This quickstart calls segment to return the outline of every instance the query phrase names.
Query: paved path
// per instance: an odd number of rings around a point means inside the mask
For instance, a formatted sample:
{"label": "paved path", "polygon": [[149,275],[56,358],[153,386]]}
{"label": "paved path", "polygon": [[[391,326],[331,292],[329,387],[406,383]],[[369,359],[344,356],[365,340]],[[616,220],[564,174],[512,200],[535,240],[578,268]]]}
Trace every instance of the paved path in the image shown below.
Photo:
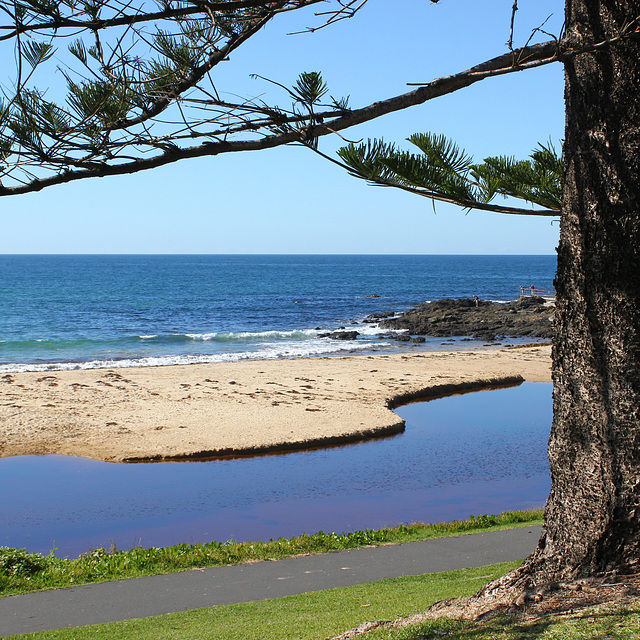
{"label": "paved path", "polygon": [[67,588],[25,595],[0,598],[0,638],[14,634],[138,618],[205,607],[266,599],[375,581],[380,579],[466,568],[524,558],[533,550],[540,536],[540,527],[527,527],[511,530],[368,548],[288,559],[222,567]]}

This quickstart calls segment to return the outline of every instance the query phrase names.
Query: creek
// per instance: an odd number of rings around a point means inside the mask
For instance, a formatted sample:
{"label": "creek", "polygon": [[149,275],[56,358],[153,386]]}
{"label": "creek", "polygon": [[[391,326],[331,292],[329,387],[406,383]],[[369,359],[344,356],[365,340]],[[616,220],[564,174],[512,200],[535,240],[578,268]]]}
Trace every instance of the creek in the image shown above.
{"label": "creek", "polygon": [[417,521],[434,522],[464,519],[474,515],[543,506],[550,489],[546,450],[552,416],[551,383],[525,383],[517,387],[475,392],[406,405],[395,410],[406,422],[406,430],[400,435],[345,446],[258,457],[209,461],[138,464],[117,464],[60,456],[26,456],[0,459],[0,485],[3,489],[0,505],[0,544],[45,553],[55,548],[58,556],[74,557],[93,548],[115,545],[120,549],[227,540],[265,540],[321,531],[344,532]]}

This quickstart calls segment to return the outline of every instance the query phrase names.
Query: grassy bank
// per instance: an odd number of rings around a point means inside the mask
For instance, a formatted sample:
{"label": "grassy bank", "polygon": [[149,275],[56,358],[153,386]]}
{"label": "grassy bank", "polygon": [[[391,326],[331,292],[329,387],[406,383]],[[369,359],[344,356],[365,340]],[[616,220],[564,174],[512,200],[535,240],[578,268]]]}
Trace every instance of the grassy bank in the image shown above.
{"label": "grassy bank", "polygon": [[115,549],[95,549],[75,559],[60,559],[52,553],[46,556],[0,546],[0,595],[9,595],[47,589],[173,572],[191,569],[289,557],[302,554],[321,553],[381,544],[391,544],[537,524],[541,523],[542,511],[519,511],[493,515],[482,515],[463,521],[435,524],[417,523],[398,527],[338,534],[321,532],[287,539],[281,538],[267,542],[214,542],[203,544],[184,544],[161,548],[135,548],[129,551],[119,551]]}

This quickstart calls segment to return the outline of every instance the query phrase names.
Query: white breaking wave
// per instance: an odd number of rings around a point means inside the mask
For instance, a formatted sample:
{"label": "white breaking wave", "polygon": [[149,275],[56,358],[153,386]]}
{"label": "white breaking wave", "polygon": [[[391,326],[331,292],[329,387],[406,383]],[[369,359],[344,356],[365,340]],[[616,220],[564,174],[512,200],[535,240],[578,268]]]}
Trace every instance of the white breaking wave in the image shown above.
{"label": "white breaking wave", "polygon": [[346,330],[353,330],[364,336],[376,336],[382,333],[387,334],[400,334],[408,332],[404,329],[383,329],[377,324],[367,324],[359,325],[360,324],[347,327],[346,326]]}
{"label": "white breaking wave", "polygon": [[347,341],[343,344],[334,341],[317,339],[298,343],[274,343],[258,350],[242,352],[194,355],[175,355],[114,359],[104,359],[81,362],[6,364],[0,364],[0,373],[38,372],[116,368],[146,367],[227,362],[237,362],[245,360],[267,360],[312,357],[358,351],[362,351],[390,347],[390,342],[365,342]]}
{"label": "white breaking wave", "polygon": [[189,338],[196,341],[211,341],[215,340],[222,341],[247,340],[289,339],[305,339],[317,336],[318,331],[309,329],[310,330],[287,330],[283,331],[273,330],[261,332],[232,332],[224,333],[218,332],[198,334],[194,333],[184,334]]}

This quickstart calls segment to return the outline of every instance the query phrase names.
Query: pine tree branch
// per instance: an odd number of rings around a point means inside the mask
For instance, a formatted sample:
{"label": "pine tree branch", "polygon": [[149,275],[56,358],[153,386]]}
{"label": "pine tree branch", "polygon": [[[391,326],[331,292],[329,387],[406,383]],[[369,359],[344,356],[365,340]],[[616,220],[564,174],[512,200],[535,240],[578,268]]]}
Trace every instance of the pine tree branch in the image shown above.
{"label": "pine tree branch", "polygon": [[161,113],[178,97],[193,87],[213,68],[228,57],[231,53],[259,31],[276,15],[277,11],[273,11],[250,24],[238,35],[230,38],[224,47],[211,53],[206,62],[191,72],[188,77],[177,85],[172,91],[156,101],[138,117],[119,121],[111,127],[107,127],[106,131],[114,131],[131,127],[154,118]]}
{"label": "pine tree branch", "polygon": [[339,116],[327,122],[292,131],[268,135],[259,139],[243,140],[219,140],[206,142],[196,147],[173,148],[152,158],[141,158],[125,163],[110,165],[105,163],[98,168],[93,166],[84,170],[65,171],[50,177],[35,179],[25,184],[0,187],[0,196],[15,195],[37,191],[46,187],[92,177],[129,174],[165,165],[184,159],[218,155],[224,153],[266,149],[303,141],[308,138],[317,138],[341,131],[393,112],[424,103],[430,100],[456,91],[493,76],[517,72],[535,65],[550,64],[558,59],[558,43],[547,42],[511,52],[480,64],[458,74],[437,79],[412,91],[345,113],[342,109]]}
{"label": "pine tree branch", "polygon": [[[373,178],[361,174],[357,176],[375,186],[389,187],[398,189],[433,200],[453,204],[468,210],[479,210],[502,214],[547,217],[558,217],[560,213],[557,209],[528,209],[520,207],[511,207],[503,205],[499,205],[461,198],[455,198],[436,190],[416,187],[386,179],[380,176]],[[356,173],[353,168],[318,150],[312,149],[320,156],[350,173]]]}
{"label": "pine tree branch", "polygon": [[[405,109],[454,92],[486,79],[537,67],[559,61],[583,53],[601,50],[626,38],[638,36],[637,25],[607,42],[600,42],[571,49],[566,41],[551,41],[521,48],[482,63],[460,73],[436,79],[406,93],[353,110],[341,108],[327,114],[321,119],[312,112],[305,114],[287,114],[283,117],[274,116],[271,124],[264,124],[264,116],[278,109],[255,106],[255,113],[260,115],[259,120],[239,115],[234,125],[223,128],[220,136],[196,146],[180,147],[172,143],[170,133],[162,143],[145,132],[147,117],[122,121],[117,126],[139,124],[145,128],[142,133],[131,133],[128,145],[133,149],[146,147],[163,149],[158,155],[148,158],[131,156],[123,162],[127,138],[118,140],[112,150],[106,137],[104,147],[92,147],[91,155],[85,162],[76,158],[68,164],[77,168],[60,171],[60,159],[65,160],[64,150],[54,162],[48,153],[38,147],[21,148],[14,153],[15,161],[10,163],[4,154],[4,175],[18,184],[0,187],[0,195],[15,195],[38,191],[46,187],[87,178],[129,174],[165,165],[184,159],[271,148],[294,143],[303,143],[368,122],[387,114]],[[235,140],[227,137],[233,127],[247,130],[254,135],[251,139]],[[80,148],[71,141],[56,140],[57,149],[69,145],[68,150]],[[531,211],[499,207],[503,213],[519,213],[531,215]],[[28,179],[23,181],[11,175],[13,169],[25,171]],[[49,158],[49,168],[56,171],[55,175],[41,178],[41,172],[47,168],[47,158]],[[188,124],[193,138],[199,125],[207,121],[198,121]],[[297,129],[290,130],[291,124],[283,126],[283,121],[292,122],[291,115],[300,123]],[[117,146],[121,150],[119,155],[113,153]],[[556,215],[556,213],[544,212],[539,215]],[[495,204],[486,209],[497,211]],[[30,160],[33,168],[27,173]]]}
{"label": "pine tree branch", "polygon": [[[76,31],[92,31],[96,32],[115,27],[128,26],[165,20],[172,20],[210,14],[217,11],[236,11],[246,9],[263,9],[273,10],[269,5],[285,5],[277,9],[278,12],[293,10],[320,3],[326,0],[289,0],[283,3],[260,0],[232,0],[215,2],[205,1],[199,2],[193,2],[192,6],[182,6],[155,12],[140,12],[128,14],[122,14],[112,18],[80,20],[76,18],[57,16],[53,16],[47,21],[25,24],[17,20],[12,24],[0,25],[0,32],[5,32],[0,37],[0,41],[12,39],[22,34],[45,31],[55,34],[61,30],[68,29]],[[13,17],[12,13],[3,7],[5,12]]]}

